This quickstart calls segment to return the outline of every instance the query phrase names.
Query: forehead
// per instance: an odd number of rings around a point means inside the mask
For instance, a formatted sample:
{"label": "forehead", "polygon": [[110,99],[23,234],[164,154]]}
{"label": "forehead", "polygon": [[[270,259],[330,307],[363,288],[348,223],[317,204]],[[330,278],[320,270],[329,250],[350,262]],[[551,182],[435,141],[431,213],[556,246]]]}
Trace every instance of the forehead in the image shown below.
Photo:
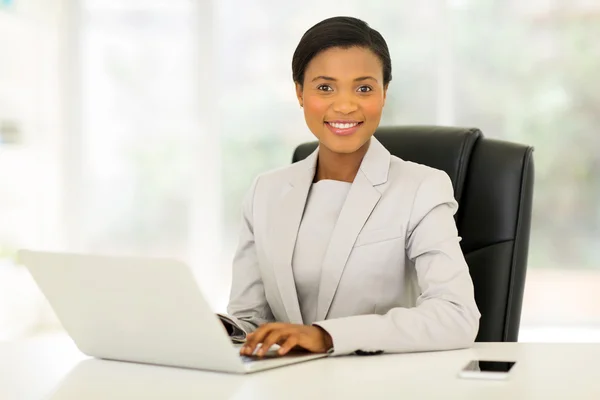
{"label": "forehead", "polygon": [[352,47],[346,49],[335,47],[326,50],[318,54],[310,62],[305,72],[305,80],[309,81],[318,76],[327,76],[341,80],[346,79],[352,79],[363,76],[372,76],[382,83],[383,75],[383,66],[377,55],[367,48],[357,47]]}

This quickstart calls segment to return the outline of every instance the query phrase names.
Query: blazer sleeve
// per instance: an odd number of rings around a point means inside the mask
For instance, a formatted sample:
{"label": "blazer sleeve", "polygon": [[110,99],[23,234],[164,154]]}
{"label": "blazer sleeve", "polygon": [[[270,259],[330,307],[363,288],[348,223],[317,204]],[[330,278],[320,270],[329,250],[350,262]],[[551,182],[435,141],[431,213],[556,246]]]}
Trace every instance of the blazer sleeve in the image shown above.
{"label": "blazer sleeve", "polygon": [[257,178],[252,185],[243,203],[242,217],[242,223],[238,246],[234,257],[232,269],[232,284],[229,303],[227,309],[228,316],[243,329],[248,333],[253,331],[259,326],[267,322],[273,322],[274,318],[265,296],[264,287],[259,267],[254,235],[253,220],[254,198],[259,178]]}
{"label": "blazer sleeve", "polygon": [[457,212],[458,205],[454,198],[451,181],[445,172],[433,170],[422,181],[416,193],[407,227],[406,246],[407,257],[414,263],[421,293],[414,308],[394,308],[384,315],[367,315],[328,320],[316,323],[331,335],[334,343],[334,355],[348,354],[358,350],[366,352],[404,352],[445,350],[471,347],[478,331],[480,314],[474,299],[474,288],[465,259],[459,244],[460,240],[453,216]]}

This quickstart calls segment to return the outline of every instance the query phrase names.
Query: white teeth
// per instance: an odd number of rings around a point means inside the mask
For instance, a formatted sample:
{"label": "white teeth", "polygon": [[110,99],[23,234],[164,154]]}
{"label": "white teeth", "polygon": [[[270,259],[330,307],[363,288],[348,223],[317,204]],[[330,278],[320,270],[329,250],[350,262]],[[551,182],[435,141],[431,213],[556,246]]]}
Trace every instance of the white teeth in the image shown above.
{"label": "white teeth", "polygon": [[346,129],[351,128],[359,124],[357,123],[330,123],[331,126],[338,129]]}

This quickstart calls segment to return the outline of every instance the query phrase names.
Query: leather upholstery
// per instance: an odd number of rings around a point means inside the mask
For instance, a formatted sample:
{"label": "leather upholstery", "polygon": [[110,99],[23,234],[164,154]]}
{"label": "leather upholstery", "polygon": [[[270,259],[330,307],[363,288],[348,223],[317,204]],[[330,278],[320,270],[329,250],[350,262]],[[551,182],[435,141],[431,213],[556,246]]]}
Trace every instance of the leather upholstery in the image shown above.
{"label": "leather upholstery", "polygon": [[[399,127],[381,127],[374,136],[393,154],[405,160],[420,163],[445,171],[451,178],[459,208],[456,218],[459,234],[462,238],[461,246],[466,258],[474,284],[476,301],[482,315],[477,341],[488,342],[517,341],[518,337],[527,263],[532,207],[534,176],[533,147],[485,138],[478,129],[468,128],[421,126],[403,126]],[[293,162],[304,159],[317,147],[317,141],[297,146],[293,156]]]}

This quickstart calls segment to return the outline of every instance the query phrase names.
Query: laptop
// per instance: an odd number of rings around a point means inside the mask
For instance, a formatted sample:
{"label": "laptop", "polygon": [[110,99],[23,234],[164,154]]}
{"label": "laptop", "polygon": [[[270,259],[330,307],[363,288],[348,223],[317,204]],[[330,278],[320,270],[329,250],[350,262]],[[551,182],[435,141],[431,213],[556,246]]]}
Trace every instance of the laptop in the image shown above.
{"label": "laptop", "polygon": [[19,263],[26,266],[52,307],[58,318],[81,352],[95,358],[245,374],[326,357],[327,354],[295,353],[280,357],[273,346],[264,358],[239,355],[239,345],[233,344],[220,320],[213,312],[204,298],[190,269],[186,264],[173,259],[105,256],[20,250]]}

